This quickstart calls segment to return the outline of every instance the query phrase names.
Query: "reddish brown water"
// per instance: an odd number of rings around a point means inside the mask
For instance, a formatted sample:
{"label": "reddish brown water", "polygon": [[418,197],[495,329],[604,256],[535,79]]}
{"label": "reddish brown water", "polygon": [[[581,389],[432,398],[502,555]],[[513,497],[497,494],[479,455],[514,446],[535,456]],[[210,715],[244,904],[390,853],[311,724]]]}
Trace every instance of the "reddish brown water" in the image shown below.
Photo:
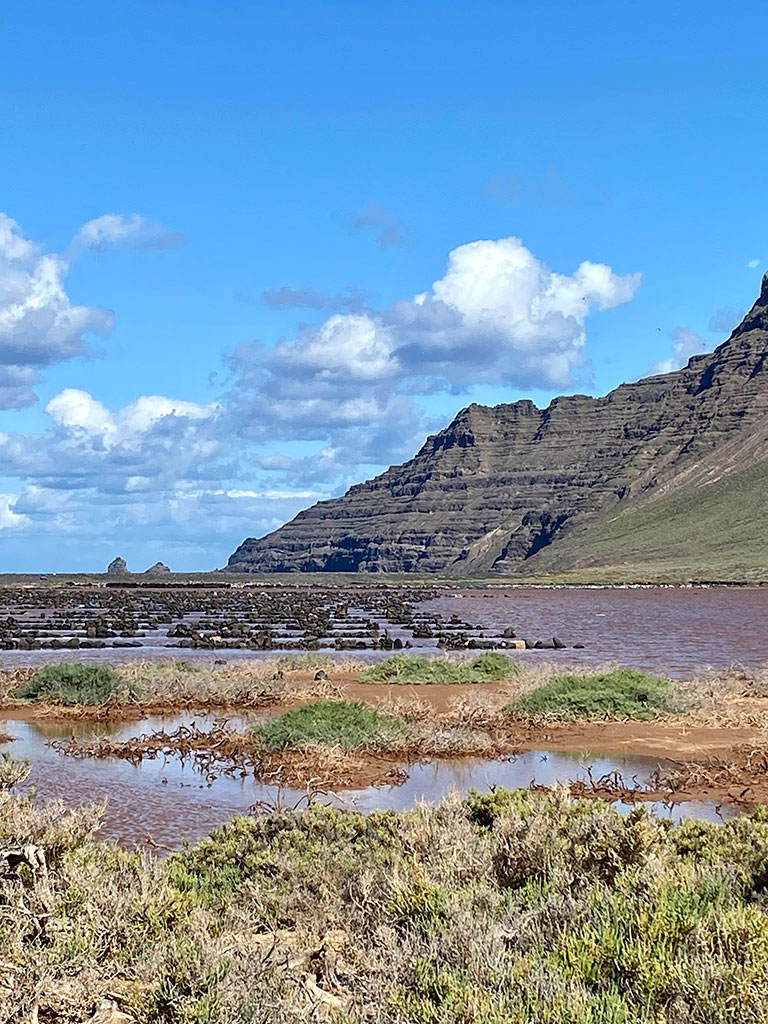
{"label": "reddish brown water", "polygon": [[[507,589],[448,591],[418,607],[422,611],[438,611],[447,621],[452,615],[479,628],[475,635],[499,636],[509,627],[532,640],[558,635],[569,647],[565,650],[529,650],[513,655],[527,661],[547,660],[569,665],[615,662],[683,676],[703,667],[726,668],[736,665],[755,668],[768,662],[768,589],[543,589],[513,588]],[[23,789],[35,788],[41,801],[62,797],[69,805],[106,801],[103,835],[127,845],[143,845],[149,836],[161,846],[174,847],[205,834],[237,812],[244,812],[260,801],[292,805],[302,800],[303,793],[260,785],[252,780],[221,777],[209,785],[192,767],[177,760],[147,761],[137,767],[121,760],[77,760],[61,756],[46,744],[50,739],[70,737],[74,728],[83,738],[106,733],[103,726],[14,721],[7,724],[15,739],[7,748],[13,757],[30,757],[34,769]],[[533,780],[546,784],[583,777],[589,764],[597,775],[616,769],[626,777],[644,779],[659,762],[648,758],[606,758],[597,753],[576,757],[560,753],[531,752],[512,760],[490,762],[462,761],[413,766],[405,785],[352,791],[333,797],[333,802],[366,810],[384,807],[404,810],[422,799],[437,801],[453,790],[486,789],[493,785],[526,786]],[[214,657],[229,659],[273,656],[274,652],[173,650],[159,646],[130,650],[0,652],[0,666],[37,664],[72,659],[110,661],[138,658],[165,659],[178,656],[210,663]],[[162,725],[171,730],[189,718],[128,723],[110,731],[124,739]],[[715,816],[714,804],[689,803],[670,813]],[[435,641],[415,641],[414,653],[434,652]],[[375,659],[388,656],[388,652],[355,652],[354,656]],[[393,624],[391,636],[403,633]]]}
{"label": "reddish brown water", "polygon": [[768,662],[768,588],[580,588],[546,589],[513,588],[509,590],[468,591],[446,594],[422,606],[448,616],[454,613],[495,633],[511,625],[519,637],[542,639],[557,635],[570,647],[576,643],[584,643],[584,650],[524,651],[521,657],[554,659],[576,664],[594,664],[608,661],[682,676],[703,667],[726,668],[736,665],[757,668]]}
{"label": "reddish brown water", "polygon": [[[15,739],[4,748],[14,757],[31,759],[32,773],[18,791],[35,790],[40,803],[62,798],[69,807],[105,802],[101,836],[127,846],[178,847],[185,841],[201,837],[237,813],[245,813],[258,802],[295,806],[307,798],[302,792],[262,785],[250,777],[234,779],[222,775],[209,784],[193,767],[176,758],[148,760],[136,766],[120,759],[78,759],[62,755],[48,745],[51,740],[66,739],[75,734],[82,740],[108,734],[119,740],[158,728],[171,730],[194,719],[180,716],[111,727],[47,722],[11,721],[3,724]],[[492,786],[523,787],[533,782],[549,785],[587,777],[589,769],[595,778],[613,770],[619,771],[627,781],[642,784],[660,761],[649,757],[606,757],[597,753],[572,753],[532,751],[513,758],[487,762],[465,759],[412,766],[405,784],[354,790],[322,798],[334,804],[364,811],[386,808],[405,811],[424,799],[435,803],[454,791],[465,793],[474,788],[487,792]],[[687,814],[716,819],[715,803],[690,802],[673,808],[658,808],[659,812],[676,818]],[[214,719],[196,715],[194,721],[203,729]],[[242,728],[243,719],[230,723]]]}
{"label": "reddish brown water", "polygon": [[[477,628],[470,635],[498,638],[510,626],[518,636],[536,640],[559,636],[568,646],[566,650],[512,652],[513,657],[533,661],[544,659],[566,665],[614,662],[683,676],[701,668],[758,667],[768,662],[768,588],[518,588],[445,591],[435,599],[417,604],[415,610],[439,612],[446,621],[453,615]],[[271,657],[280,651],[222,650],[181,650],[160,645],[162,638],[149,638],[146,646],[134,649],[19,651],[0,651],[0,668],[74,660],[115,663],[135,659],[161,660],[177,657],[209,664],[216,658],[229,660]],[[405,628],[381,620],[392,636],[412,641],[414,653],[433,653],[437,641],[414,638]],[[387,651],[355,651],[352,656],[374,661],[389,656]],[[349,655],[330,651],[339,660]],[[584,649],[572,648],[579,642]]]}

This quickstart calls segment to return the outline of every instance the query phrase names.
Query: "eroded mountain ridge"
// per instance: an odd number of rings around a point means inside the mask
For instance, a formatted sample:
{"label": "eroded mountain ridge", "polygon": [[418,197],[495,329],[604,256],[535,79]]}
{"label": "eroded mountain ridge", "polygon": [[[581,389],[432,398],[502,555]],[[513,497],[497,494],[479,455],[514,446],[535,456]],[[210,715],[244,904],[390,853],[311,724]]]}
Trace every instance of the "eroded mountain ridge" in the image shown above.
{"label": "eroded mountain ridge", "polygon": [[728,340],[710,354],[696,356],[681,370],[622,385],[601,399],[580,395],[557,398],[543,411],[527,400],[493,407],[469,405],[441,432],[429,438],[413,459],[349,490],[344,496],[317,504],[262,539],[248,538],[230,558],[228,569],[242,572],[333,571],[438,573],[460,575],[510,575],[536,571],[538,565],[552,560],[564,567],[578,559],[569,547],[593,525],[683,488],[699,488],[768,459],[768,277],[766,273],[759,299]]}

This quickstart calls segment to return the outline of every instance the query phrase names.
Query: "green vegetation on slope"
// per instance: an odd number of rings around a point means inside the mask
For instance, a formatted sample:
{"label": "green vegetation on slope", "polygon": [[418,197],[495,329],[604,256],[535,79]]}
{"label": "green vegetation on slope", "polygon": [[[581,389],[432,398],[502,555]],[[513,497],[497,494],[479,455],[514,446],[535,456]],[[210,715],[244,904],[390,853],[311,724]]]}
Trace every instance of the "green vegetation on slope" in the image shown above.
{"label": "green vegetation on slope", "polygon": [[362,673],[360,678],[364,681],[407,684],[454,683],[474,683],[496,681],[511,677],[519,671],[519,665],[499,652],[488,651],[469,661],[440,657],[428,657],[401,654],[393,656]]}
{"label": "green vegetation on slope", "polygon": [[264,723],[253,727],[253,732],[261,741],[265,749],[271,751],[300,748],[308,745],[337,746],[350,750],[385,742],[402,735],[404,731],[402,724],[378,711],[359,702],[324,700],[307,704],[300,708],[286,712]]}
{"label": "green vegetation on slope", "polygon": [[648,720],[673,712],[676,708],[673,690],[670,680],[633,669],[621,668],[610,672],[580,675],[565,675],[557,677],[523,695],[508,705],[508,710],[532,716],[552,715],[565,719],[592,719],[606,717]]}
{"label": "green vegetation on slope", "polygon": [[661,821],[642,808],[623,815],[609,805],[531,793],[501,791],[406,812],[359,813],[322,807],[237,818],[196,845],[159,862],[95,841],[95,814],[38,808],[0,792],[0,837],[5,847],[33,841],[45,851],[50,871],[2,883],[0,929],[7,971],[0,993],[0,1017],[8,1024],[26,1024],[30,1020],[86,1022],[103,999],[113,1000],[139,1024],[292,1024],[321,1018],[343,1024],[615,1024],[762,1024],[768,1017],[768,814],[719,823]]}
{"label": "green vegetation on slope", "polygon": [[613,517],[575,531],[531,559],[529,568],[538,577],[548,573],[572,582],[598,580],[610,582],[649,580],[680,582],[691,580],[755,581],[768,580],[768,546],[764,540],[768,533],[768,465],[768,460],[704,486],[688,485],[666,496],[648,500]]}
{"label": "green vegetation on slope", "polygon": [[127,684],[119,674],[109,666],[78,663],[62,663],[48,666],[36,672],[30,679],[12,692],[13,698],[69,705],[81,704],[88,705],[99,705],[121,689],[128,689]]}

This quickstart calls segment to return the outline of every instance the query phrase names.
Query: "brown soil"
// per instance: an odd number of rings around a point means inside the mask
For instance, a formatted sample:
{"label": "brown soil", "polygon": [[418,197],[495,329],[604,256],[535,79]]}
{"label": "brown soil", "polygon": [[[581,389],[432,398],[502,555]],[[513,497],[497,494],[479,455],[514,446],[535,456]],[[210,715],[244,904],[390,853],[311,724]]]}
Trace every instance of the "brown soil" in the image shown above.
{"label": "brown soil", "polygon": [[667,759],[695,761],[726,757],[741,745],[759,742],[761,734],[755,727],[722,727],[689,724],[682,720],[657,722],[613,721],[573,723],[549,723],[533,726],[532,731],[521,743],[522,749],[538,749],[542,746],[552,750],[586,750],[618,755],[645,755]]}
{"label": "brown soil", "polygon": [[416,698],[442,712],[447,710],[451,701],[468,694],[497,694],[508,683],[395,685],[359,682],[357,672],[334,672],[332,680],[319,684],[314,678],[314,670],[291,672],[286,681],[286,690],[279,696],[266,694],[247,701],[203,700],[191,697],[183,697],[172,700],[141,700],[129,703],[106,703],[99,706],[46,704],[34,702],[10,701],[0,708],[0,719],[30,720],[44,718],[68,720],[75,719],[106,721],[136,721],[149,716],[179,714],[188,711],[228,711],[234,714],[271,706],[278,710],[309,700],[338,697],[374,704],[401,699]]}

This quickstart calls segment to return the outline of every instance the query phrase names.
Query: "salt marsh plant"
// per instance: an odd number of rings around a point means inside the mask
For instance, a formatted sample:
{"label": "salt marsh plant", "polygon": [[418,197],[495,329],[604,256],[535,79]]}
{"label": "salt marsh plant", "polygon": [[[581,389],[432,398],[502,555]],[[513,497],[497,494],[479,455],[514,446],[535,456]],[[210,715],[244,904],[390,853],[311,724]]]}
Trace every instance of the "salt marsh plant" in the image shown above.
{"label": "salt marsh plant", "polygon": [[81,663],[62,663],[47,666],[37,671],[25,682],[11,693],[14,698],[55,704],[76,705],[100,705],[123,689],[138,693],[138,688],[128,686],[114,669],[106,665],[92,665]]}
{"label": "salt marsh plant", "polygon": [[350,750],[381,745],[402,736],[405,730],[400,722],[374,708],[358,702],[325,700],[314,702],[284,713],[266,722],[253,727],[253,733],[268,751],[295,749],[312,745],[332,747],[338,746]]}
{"label": "salt marsh plant", "polygon": [[627,668],[622,668],[611,671],[588,674],[570,674],[557,676],[540,686],[530,690],[508,705],[508,710],[534,717],[549,716],[565,719],[631,718],[648,720],[674,712],[680,706],[670,679]]}
{"label": "salt marsh plant", "polygon": [[3,952],[0,1018],[8,1024],[26,1024],[31,1019],[86,1024],[106,1002],[141,1024],[296,1024],[308,1020],[393,1024],[756,1024],[768,1018],[768,816],[764,812],[722,824],[688,821],[674,825],[641,808],[624,815],[609,806],[553,794],[499,791],[406,812],[357,813],[312,804],[308,809],[239,817],[198,843],[159,862],[97,841],[92,831],[96,818],[85,813],[35,808],[31,801],[0,793],[0,836],[5,844],[33,841],[47,850],[49,873],[7,879],[0,883],[0,936]]}
{"label": "salt marsh plant", "polygon": [[469,660],[445,657],[427,657],[404,654],[395,655],[362,673],[360,678],[364,681],[407,684],[466,683],[492,682],[512,677],[520,671],[519,665],[504,654],[489,651]]}

